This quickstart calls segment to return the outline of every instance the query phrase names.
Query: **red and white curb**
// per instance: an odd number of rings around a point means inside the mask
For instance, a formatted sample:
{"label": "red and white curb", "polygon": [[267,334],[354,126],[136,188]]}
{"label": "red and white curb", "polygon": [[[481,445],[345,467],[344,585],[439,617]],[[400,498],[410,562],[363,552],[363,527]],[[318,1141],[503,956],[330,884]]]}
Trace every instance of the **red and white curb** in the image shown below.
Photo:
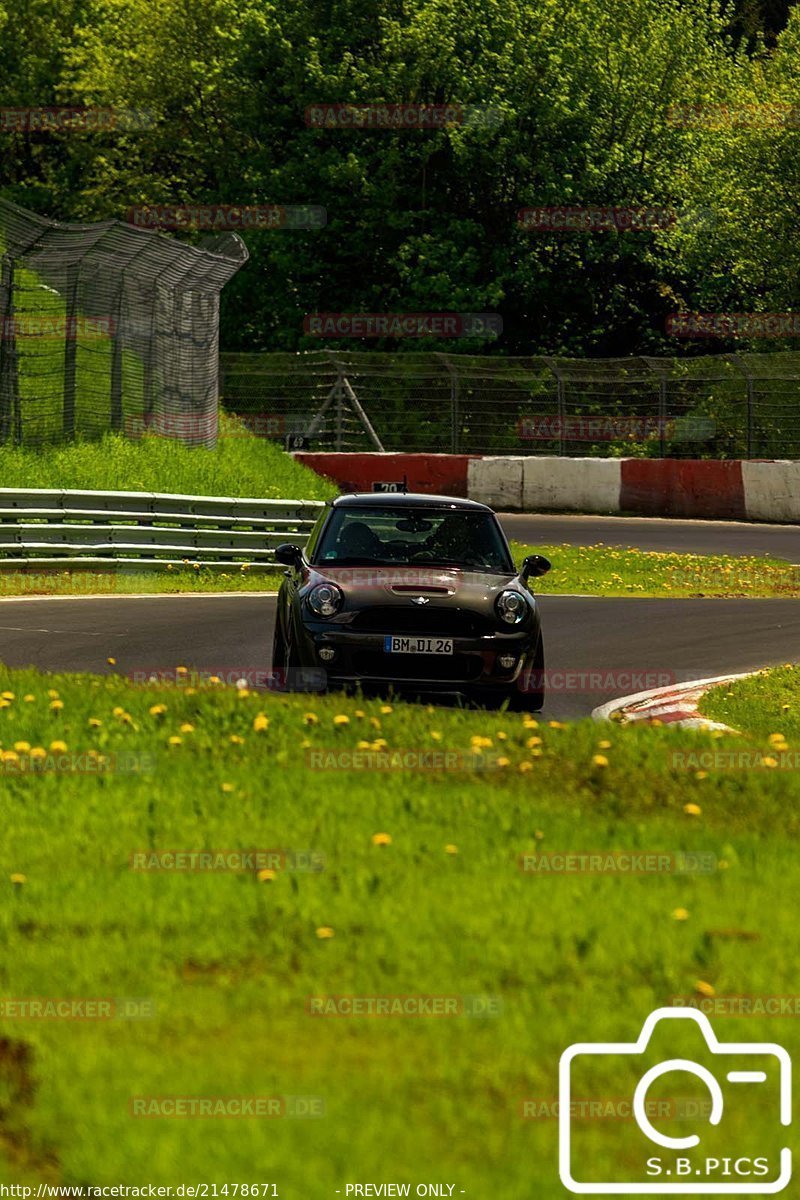
{"label": "red and white curb", "polygon": [[739,732],[729,726],[698,715],[699,702],[706,691],[715,686],[746,678],[756,672],[747,672],[738,674],[695,680],[682,684],[653,689],[614,699],[594,709],[591,716],[595,721],[612,720],[618,716],[624,723],[657,721],[662,724],[670,724],[685,728],[733,733]]}

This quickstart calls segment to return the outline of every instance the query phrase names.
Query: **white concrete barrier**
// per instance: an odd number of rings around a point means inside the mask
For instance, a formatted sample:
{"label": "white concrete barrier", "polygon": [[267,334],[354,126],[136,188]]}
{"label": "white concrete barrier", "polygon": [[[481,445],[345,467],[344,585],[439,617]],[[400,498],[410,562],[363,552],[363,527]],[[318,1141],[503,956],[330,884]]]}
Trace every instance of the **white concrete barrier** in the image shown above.
{"label": "white concrete barrier", "polygon": [[524,511],[544,511],[548,510],[605,513],[620,512],[621,464],[620,459],[546,457],[532,456],[524,460],[523,474],[522,507]]}
{"label": "white concrete barrier", "polygon": [[522,456],[505,456],[470,459],[468,466],[468,483],[467,494],[469,498],[488,505],[499,511],[518,511],[523,509],[523,469],[527,459]]}
{"label": "white concrete barrier", "polygon": [[800,461],[779,460],[771,462],[742,461],[742,474],[747,518],[751,520],[783,522],[800,522]]}

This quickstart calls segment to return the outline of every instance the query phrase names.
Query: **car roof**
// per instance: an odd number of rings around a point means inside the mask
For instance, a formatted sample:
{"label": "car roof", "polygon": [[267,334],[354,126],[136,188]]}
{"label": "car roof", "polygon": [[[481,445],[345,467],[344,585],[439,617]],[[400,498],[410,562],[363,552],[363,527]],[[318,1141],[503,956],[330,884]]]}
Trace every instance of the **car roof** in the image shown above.
{"label": "car roof", "polygon": [[424,507],[471,511],[494,512],[489,506],[465,498],[417,493],[354,492],[339,496],[332,501],[332,507],[388,507],[407,508]]}

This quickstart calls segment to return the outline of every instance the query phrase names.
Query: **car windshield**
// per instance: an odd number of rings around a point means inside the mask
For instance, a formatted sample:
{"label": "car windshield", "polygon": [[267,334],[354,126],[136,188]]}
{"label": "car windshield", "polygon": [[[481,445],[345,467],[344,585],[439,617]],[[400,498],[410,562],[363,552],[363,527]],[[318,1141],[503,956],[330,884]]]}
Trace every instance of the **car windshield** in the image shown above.
{"label": "car windshield", "polygon": [[341,566],[410,565],[446,566],[505,574],[513,573],[513,566],[494,515],[488,512],[437,508],[359,505],[350,508],[342,506],[334,508],[314,557],[315,563]]}

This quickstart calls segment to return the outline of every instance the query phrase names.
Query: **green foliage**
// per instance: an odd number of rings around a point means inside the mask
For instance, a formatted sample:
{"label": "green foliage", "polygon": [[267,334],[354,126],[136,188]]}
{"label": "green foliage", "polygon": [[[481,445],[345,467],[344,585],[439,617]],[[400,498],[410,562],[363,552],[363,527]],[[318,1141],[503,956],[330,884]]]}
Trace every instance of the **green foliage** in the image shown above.
{"label": "green foliage", "polygon": [[[768,51],[756,40],[736,49],[727,31],[762,20],[768,32],[781,27],[777,12],[722,11],[702,0],[571,0],[509,0],[413,0],[401,9],[394,0],[336,0],[328,5],[237,0],[167,1],[155,6],[142,0],[37,0],[14,16],[0,59],[8,58],[6,102],[73,102],[139,110],[153,118],[150,128],[101,134],[7,135],[2,181],[15,197],[59,216],[86,218],[121,216],[130,205],[163,202],[315,203],[329,210],[324,230],[246,232],[252,260],[223,294],[223,346],[295,350],[320,345],[303,333],[303,315],[315,311],[496,311],[504,320],[499,352],[622,353],[665,350],[664,319],[675,308],[786,309],[797,304],[798,252],[792,224],[798,165],[795,128],[683,128],[672,121],[673,106],[794,102],[797,92],[799,13]],[[316,103],[461,103],[492,112],[492,118],[425,133],[307,128],[303,111]],[[530,233],[516,226],[519,207],[570,204],[668,206],[682,216],[664,232]],[[476,339],[459,350],[487,349]]]}

